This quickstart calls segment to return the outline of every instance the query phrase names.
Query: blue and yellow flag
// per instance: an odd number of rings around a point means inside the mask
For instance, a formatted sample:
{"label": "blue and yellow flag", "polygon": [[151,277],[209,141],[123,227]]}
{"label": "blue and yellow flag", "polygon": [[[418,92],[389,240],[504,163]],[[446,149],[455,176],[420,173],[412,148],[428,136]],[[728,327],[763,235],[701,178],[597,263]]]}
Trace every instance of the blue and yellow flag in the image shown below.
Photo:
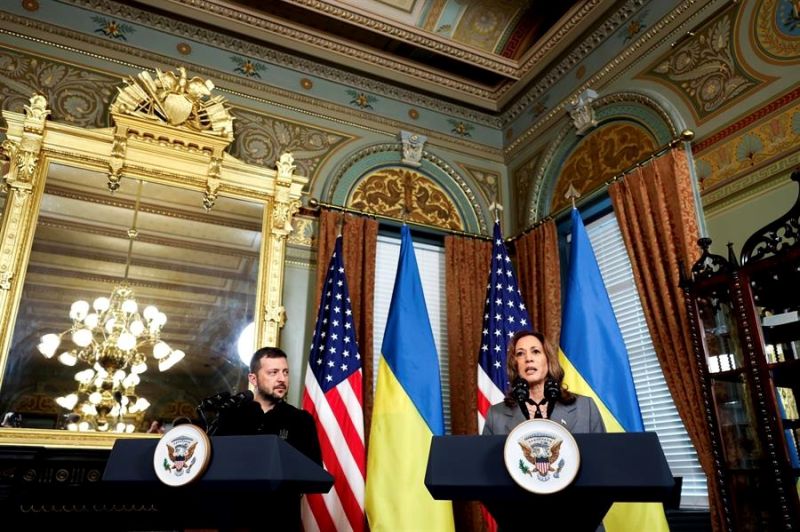
{"label": "blue and yellow flag", "polygon": [[452,507],[451,502],[434,500],[423,483],[432,435],[444,435],[444,425],[439,367],[437,354],[409,229],[403,225],[399,263],[382,346],[372,418],[367,461],[366,505],[369,526],[372,531],[454,531]]}
{"label": "blue and yellow flag", "polygon": [[[564,308],[562,320],[560,361],[565,371],[564,381],[572,392],[591,397],[599,408],[608,432],[635,432],[644,430],[626,348],[605,287],[596,258],[578,210],[573,208],[571,215],[572,233]],[[607,532],[639,530],[657,531],[669,529],[661,503],[615,503],[603,520]]]}

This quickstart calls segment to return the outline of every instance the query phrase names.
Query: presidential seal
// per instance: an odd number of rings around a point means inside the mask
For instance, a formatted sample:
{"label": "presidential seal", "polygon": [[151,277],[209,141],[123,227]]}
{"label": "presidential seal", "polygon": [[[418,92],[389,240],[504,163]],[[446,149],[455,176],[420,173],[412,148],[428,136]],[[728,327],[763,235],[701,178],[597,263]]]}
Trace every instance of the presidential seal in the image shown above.
{"label": "presidential seal", "polygon": [[580,464],[579,449],[573,436],[565,427],[553,421],[544,419],[534,419],[523,422],[513,429],[506,439],[504,450],[505,465],[509,473],[516,483],[528,491],[539,494],[546,494],[558,492],[571,484],[577,474]]}
{"label": "presidential seal", "polygon": [[175,427],[163,435],[157,444],[154,454],[154,466],[156,474],[160,481],[169,486],[182,486],[190,483],[202,476],[208,464],[211,454],[210,440],[204,431],[199,427],[189,424],[184,424]]}

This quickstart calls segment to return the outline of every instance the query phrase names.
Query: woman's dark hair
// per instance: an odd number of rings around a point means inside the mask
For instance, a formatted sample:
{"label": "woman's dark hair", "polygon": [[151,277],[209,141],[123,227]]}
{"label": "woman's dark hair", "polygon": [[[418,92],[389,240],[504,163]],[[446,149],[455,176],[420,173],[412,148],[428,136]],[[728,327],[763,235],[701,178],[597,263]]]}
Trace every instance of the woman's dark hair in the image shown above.
{"label": "woman's dark hair", "polygon": [[564,377],[564,371],[560,364],[558,352],[541,332],[530,330],[519,330],[509,341],[507,351],[507,374],[509,382],[509,388],[504,399],[505,405],[512,407],[517,405],[516,400],[512,397],[513,381],[520,376],[517,370],[516,355],[516,345],[519,340],[525,337],[532,336],[536,338],[542,343],[548,364],[548,373],[547,378],[553,380],[557,383],[560,390],[560,394],[558,401],[564,404],[572,404],[576,399],[575,395],[568,391],[567,386],[562,382]]}

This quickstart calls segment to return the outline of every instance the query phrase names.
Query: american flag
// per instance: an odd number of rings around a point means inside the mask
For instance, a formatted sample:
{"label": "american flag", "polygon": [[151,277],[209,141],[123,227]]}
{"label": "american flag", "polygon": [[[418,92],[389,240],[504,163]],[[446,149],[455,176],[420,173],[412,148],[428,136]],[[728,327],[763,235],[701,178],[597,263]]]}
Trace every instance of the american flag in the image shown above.
{"label": "american flag", "polygon": [[484,310],[484,316],[478,368],[478,431],[482,433],[486,414],[490,406],[503,400],[508,384],[506,369],[506,350],[508,341],[518,330],[530,328],[530,319],[517,284],[512,264],[503,241],[499,222],[495,222],[491,267]]}
{"label": "american flag", "polygon": [[342,255],[342,236],[336,238],[324,284],[311,348],[303,398],[303,408],[311,413],[316,422],[324,466],[334,478],[334,485],[328,494],[309,494],[304,499],[302,512],[305,531],[363,531],[365,527],[364,498],[366,463],[364,436],[361,356],[358,349]]}

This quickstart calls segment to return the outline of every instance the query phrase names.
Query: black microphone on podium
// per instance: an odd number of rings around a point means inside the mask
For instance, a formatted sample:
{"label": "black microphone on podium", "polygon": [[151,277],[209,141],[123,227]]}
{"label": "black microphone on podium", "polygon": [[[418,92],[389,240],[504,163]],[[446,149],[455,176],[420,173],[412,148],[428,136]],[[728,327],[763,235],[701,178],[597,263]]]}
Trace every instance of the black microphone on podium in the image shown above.
{"label": "black microphone on podium", "polygon": [[512,383],[512,389],[511,394],[517,403],[522,413],[526,420],[530,419],[530,414],[526,405],[529,401],[529,386],[528,382],[520,377],[516,377]]}
{"label": "black microphone on podium", "polygon": [[220,408],[222,410],[234,408],[238,408],[240,406],[253,400],[254,396],[253,392],[249,390],[246,390],[235,395],[231,395],[222,401]]}
{"label": "black microphone on podium", "polygon": [[553,401],[558,399],[561,394],[561,389],[559,384],[556,380],[552,378],[548,378],[545,382],[544,387],[544,394],[545,398],[549,401]]}
{"label": "black microphone on podium", "polygon": [[205,398],[201,400],[200,404],[198,405],[198,409],[207,410],[205,409],[214,410],[218,410],[224,402],[231,397],[230,392],[224,391],[211,396]]}

